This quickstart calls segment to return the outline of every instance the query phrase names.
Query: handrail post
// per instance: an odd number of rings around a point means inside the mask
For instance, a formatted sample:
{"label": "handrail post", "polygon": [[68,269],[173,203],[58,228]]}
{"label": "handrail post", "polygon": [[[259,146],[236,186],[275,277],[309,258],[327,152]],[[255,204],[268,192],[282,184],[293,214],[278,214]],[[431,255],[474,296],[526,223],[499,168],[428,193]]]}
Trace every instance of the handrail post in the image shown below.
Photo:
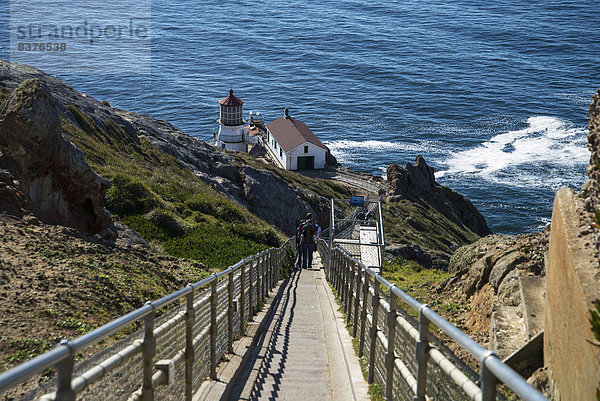
{"label": "handrail post", "polygon": [[427,367],[429,356],[429,320],[424,316],[423,311],[430,308],[428,304],[423,304],[419,312],[419,340],[416,345],[417,376],[417,389],[414,401],[425,401],[425,397],[427,376]]}
{"label": "handrail post", "polygon": [[272,288],[273,278],[273,259],[274,259],[271,251],[270,250],[267,256],[267,296],[268,296]]}
{"label": "handrail post", "polygon": [[144,332],[144,336],[142,348],[143,371],[142,394],[142,401],[154,401],[154,388],[152,378],[154,371],[154,361],[156,349],[156,339],[154,335],[155,315],[154,305],[150,302],[146,303],[152,306],[153,311],[145,317]]}
{"label": "handrail post", "polygon": [[67,340],[62,340],[60,344],[69,347],[70,353],[68,357],[59,363],[57,364],[58,374],[58,384],[56,396],[56,401],[73,401],[77,398],[71,386],[74,364],[74,352]]}
{"label": "handrail post", "polygon": [[358,331],[358,322],[359,314],[360,300],[362,276],[362,267],[359,265],[357,265],[356,278],[356,292],[354,300],[354,313],[353,326],[352,337],[356,338]]}
{"label": "handrail post", "polygon": [[495,400],[496,396],[496,391],[497,379],[491,371],[487,368],[486,363],[487,359],[496,355],[492,350],[488,350],[483,357],[481,361],[480,379],[480,383],[482,394],[481,401],[488,401]]}
{"label": "handrail post", "polygon": [[262,284],[262,302],[264,303],[266,298],[268,294],[268,256],[269,255],[265,254],[262,259],[262,275],[263,279]]}
{"label": "handrail post", "polygon": [[393,288],[397,286],[394,283],[389,290],[389,310],[387,318],[388,333],[387,337],[388,343],[385,365],[386,363],[386,383],[385,392],[386,401],[392,401],[393,397],[393,378],[395,355],[396,322],[397,314],[397,295],[393,292]]}
{"label": "handrail post", "polygon": [[354,291],[353,291],[356,273],[355,272],[357,266],[354,262],[350,262],[349,269],[348,291],[347,300],[347,308],[346,306],[347,313],[347,317],[346,321],[348,325],[352,322],[353,300]]}
{"label": "handrail post", "polygon": [[380,299],[380,286],[377,280],[374,278],[374,293],[372,297],[372,322],[370,332],[370,352],[369,356],[368,377],[368,383],[372,384],[374,381],[376,349],[377,340],[378,324],[378,314]]}
{"label": "handrail post", "polygon": [[217,367],[216,347],[217,337],[217,305],[218,299],[217,284],[218,278],[215,276],[211,283],[210,315],[210,377],[213,381],[217,379],[216,367]]}
{"label": "handrail post", "polygon": [[245,291],[246,279],[245,268],[246,264],[245,262],[241,264],[240,281],[241,282],[240,289],[240,332],[243,337],[245,334]]}
{"label": "handrail post", "polygon": [[342,296],[341,298],[344,311],[347,314],[348,311],[347,306],[349,282],[349,262],[347,258],[344,257],[342,267],[342,290],[341,292]]}
{"label": "handrail post", "polygon": [[227,352],[231,354],[233,351],[233,319],[234,315],[233,304],[234,280],[234,273],[232,270],[228,275],[228,285],[227,289],[228,291],[228,310],[227,314],[228,318],[227,323],[228,321],[228,345]]}
{"label": "handrail post", "polygon": [[190,284],[187,285],[192,289],[186,296],[186,314],[185,318],[186,332],[185,365],[185,397],[186,401],[191,401],[193,396],[193,367],[195,356],[193,344],[194,334],[193,332],[195,320],[194,297],[195,292],[194,287]]}
{"label": "handrail post", "polygon": [[363,358],[364,352],[364,348],[366,331],[367,309],[368,305],[367,298],[369,290],[370,277],[366,270],[363,270],[364,279],[363,283],[362,292],[362,300],[361,317],[359,345],[359,352],[358,356]]}
{"label": "handrail post", "polygon": [[252,322],[254,315],[254,286],[253,282],[254,276],[254,260],[251,260],[249,264],[249,309],[248,320]]}

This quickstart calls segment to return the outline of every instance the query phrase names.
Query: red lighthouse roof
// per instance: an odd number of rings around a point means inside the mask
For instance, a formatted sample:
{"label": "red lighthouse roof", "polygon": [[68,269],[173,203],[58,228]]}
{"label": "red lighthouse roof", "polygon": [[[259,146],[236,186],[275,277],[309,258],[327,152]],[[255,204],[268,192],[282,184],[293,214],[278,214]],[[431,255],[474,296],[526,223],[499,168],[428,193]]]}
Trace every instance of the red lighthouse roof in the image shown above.
{"label": "red lighthouse roof", "polygon": [[227,106],[239,106],[243,105],[244,101],[240,99],[233,95],[233,89],[230,89],[229,92],[229,96],[228,96],[224,98],[219,101],[219,104]]}

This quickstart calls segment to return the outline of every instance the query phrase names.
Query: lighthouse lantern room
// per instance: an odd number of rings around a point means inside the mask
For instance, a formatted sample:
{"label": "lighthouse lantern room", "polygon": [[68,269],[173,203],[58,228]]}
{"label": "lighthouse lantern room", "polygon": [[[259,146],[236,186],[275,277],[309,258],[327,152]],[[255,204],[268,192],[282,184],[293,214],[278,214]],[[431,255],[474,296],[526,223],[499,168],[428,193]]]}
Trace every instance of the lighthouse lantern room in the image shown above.
{"label": "lighthouse lantern room", "polygon": [[244,129],[245,122],[243,119],[243,100],[242,100],[233,95],[233,89],[230,89],[228,96],[219,101],[220,108],[219,127],[219,131],[216,140],[216,145],[222,149],[246,152],[247,148],[245,138],[247,134]]}

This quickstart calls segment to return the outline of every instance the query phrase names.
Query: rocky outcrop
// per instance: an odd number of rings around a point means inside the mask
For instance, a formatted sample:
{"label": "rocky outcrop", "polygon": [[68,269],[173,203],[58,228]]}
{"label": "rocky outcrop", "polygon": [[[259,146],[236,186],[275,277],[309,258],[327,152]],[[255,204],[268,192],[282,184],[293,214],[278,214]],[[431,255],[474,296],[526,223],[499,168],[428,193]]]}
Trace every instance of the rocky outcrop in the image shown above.
{"label": "rocky outcrop", "polygon": [[93,171],[85,161],[80,151],[68,141],[62,137],[60,127],[60,115],[49,89],[40,79],[31,79],[25,81],[12,93],[0,115],[0,161],[3,201],[6,209],[21,209],[25,208],[45,222],[69,226],[83,231],[111,236],[112,219],[110,213],[104,208],[103,197],[109,183]]}
{"label": "rocky outcrop", "polygon": [[588,128],[589,132],[588,137],[588,148],[591,153],[590,162],[586,170],[588,176],[590,180],[584,187],[581,195],[588,198],[592,197],[598,200],[600,197],[600,89],[593,97],[592,102],[589,108],[588,117],[589,117]]}
{"label": "rocky outcrop", "polygon": [[447,284],[459,289],[466,297],[470,297],[480,290],[488,283],[492,286],[497,297],[505,303],[514,306],[515,300],[514,292],[516,275],[545,275],[544,256],[548,248],[548,232],[540,232],[515,236],[495,234],[483,238],[472,244],[461,247],[452,255],[449,266],[449,272],[454,274],[454,278]]}
{"label": "rocky outcrop", "polygon": [[393,245],[386,247],[386,252],[394,256],[395,257],[399,257],[406,260],[411,260],[416,262],[425,268],[429,268],[433,267],[431,255],[426,252],[417,244],[408,245],[402,246]]}
{"label": "rocky outcrop", "polygon": [[442,212],[449,212],[454,214],[461,223],[480,236],[491,234],[484,217],[467,198],[447,187],[438,184],[435,180],[434,169],[428,165],[420,154],[413,164],[407,164],[404,168],[395,163],[387,168],[388,188],[387,202],[393,202],[403,199],[415,200],[422,199]]}

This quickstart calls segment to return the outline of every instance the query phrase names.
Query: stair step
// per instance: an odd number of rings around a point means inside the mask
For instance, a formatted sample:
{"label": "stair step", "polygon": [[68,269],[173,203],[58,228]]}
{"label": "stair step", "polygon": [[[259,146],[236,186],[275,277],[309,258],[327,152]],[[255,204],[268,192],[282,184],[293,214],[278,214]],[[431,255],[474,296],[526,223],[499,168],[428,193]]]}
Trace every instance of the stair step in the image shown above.
{"label": "stair step", "polygon": [[522,346],[528,339],[523,318],[520,307],[510,306],[495,306],[492,312],[490,327],[490,346],[497,354],[500,358],[504,358],[511,354]]}
{"label": "stair step", "polygon": [[521,309],[525,322],[525,328],[528,339],[533,338],[544,329],[544,316],[546,292],[546,276],[519,276],[521,296],[522,300],[521,305]]}

